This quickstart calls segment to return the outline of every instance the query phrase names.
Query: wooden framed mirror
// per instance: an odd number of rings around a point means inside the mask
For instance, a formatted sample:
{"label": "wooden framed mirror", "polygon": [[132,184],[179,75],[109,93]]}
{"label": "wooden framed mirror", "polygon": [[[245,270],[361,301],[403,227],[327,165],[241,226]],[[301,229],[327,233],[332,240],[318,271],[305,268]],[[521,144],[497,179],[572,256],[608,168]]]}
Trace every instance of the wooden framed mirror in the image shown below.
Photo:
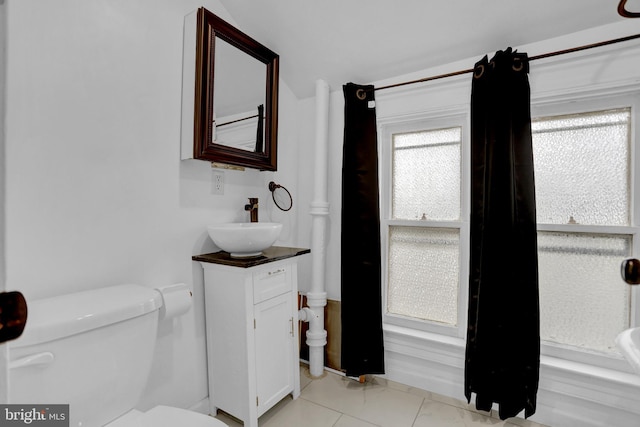
{"label": "wooden framed mirror", "polygon": [[193,158],[231,165],[273,171],[277,170],[278,88],[279,58],[277,54],[204,8],[200,8],[197,12],[195,58],[195,76],[193,146]]}

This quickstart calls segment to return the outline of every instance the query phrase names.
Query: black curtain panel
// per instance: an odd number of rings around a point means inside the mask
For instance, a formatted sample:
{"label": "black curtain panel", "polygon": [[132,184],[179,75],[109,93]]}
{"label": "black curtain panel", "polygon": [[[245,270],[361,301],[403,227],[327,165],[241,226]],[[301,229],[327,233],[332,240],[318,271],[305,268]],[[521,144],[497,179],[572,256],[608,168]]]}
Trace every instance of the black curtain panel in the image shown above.
{"label": "black curtain panel", "polygon": [[345,101],[345,117],[342,178],[341,282],[342,355],[341,364],[347,375],[355,377],[367,374],[384,374],[384,355],[382,327],[380,231],[376,115],[373,86],[362,86],[349,83],[343,86]]}
{"label": "black curtain panel", "polygon": [[528,80],[529,62],[526,54],[514,52],[510,49],[497,52],[491,62],[485,57],[475,65],[472,87],[471,112],[471,218],[469,300],[465,368],[465,395],[470,402],[472,393],[476,393],[476,408],[489,411],[494,402],[499,405],[500,419],[516,416],[524,409],[526,418],[535,413],[540,361],[538,274],[535,198],[530,109],[530,92]]}

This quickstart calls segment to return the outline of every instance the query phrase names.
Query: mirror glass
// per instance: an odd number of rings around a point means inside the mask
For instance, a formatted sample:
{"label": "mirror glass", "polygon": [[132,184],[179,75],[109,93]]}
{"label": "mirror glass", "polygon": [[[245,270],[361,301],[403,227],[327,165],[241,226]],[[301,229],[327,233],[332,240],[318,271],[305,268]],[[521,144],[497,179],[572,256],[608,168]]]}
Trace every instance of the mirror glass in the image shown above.
{"label": "mirror glass", "polygon": [[264,113],[266,77],[266,65],[255,58],[243,52],[221,39],[215,40],[214,98],[213,117],[214,127],[213,142],[218,144],[237,148],[242,150],[264,152]]}
{"label": "mirror glass", "polygon": [[277,171],[278,76],[279,56],[252,38],[205,9],[200,7],[197,15],[194,131],[194,158],[223,164]]}

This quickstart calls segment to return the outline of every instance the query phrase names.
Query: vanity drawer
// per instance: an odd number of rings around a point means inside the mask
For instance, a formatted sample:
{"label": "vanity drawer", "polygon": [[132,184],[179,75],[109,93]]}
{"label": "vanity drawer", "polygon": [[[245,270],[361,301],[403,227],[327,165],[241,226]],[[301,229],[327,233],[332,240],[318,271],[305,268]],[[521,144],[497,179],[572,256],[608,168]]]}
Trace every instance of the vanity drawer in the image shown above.
{"label": "vanity drawer", "polygon": [[291,291],[292,287],[290,276],[290,266],[279,266],[272,269],[254,273],[253,276],[253,282],[254,304],[261,302],[274,297]]}

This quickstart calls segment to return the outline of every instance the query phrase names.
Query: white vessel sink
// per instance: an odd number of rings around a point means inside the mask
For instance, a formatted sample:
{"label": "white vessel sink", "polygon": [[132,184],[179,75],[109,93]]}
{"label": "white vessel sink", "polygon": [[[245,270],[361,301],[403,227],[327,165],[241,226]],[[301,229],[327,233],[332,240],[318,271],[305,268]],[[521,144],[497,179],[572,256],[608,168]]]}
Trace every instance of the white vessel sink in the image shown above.
{"label": "white vessel sink", "polygon": [[640,374],[640,326],[635,328],[627,329],[619,334],[616,338],[616,343],[619,349],[626,359],[634,369],[636,373]]}
{"label": "white vessel sink", "polygon": [[229,223],[217,224],[208,226],[208,234],[216,245],[224,251],[229,252],[232,257],[248,257],[261,255],[262,251],[272,246],[279,236],[282,229],[282,224],[278,223],[260,222],[254,223]]}

